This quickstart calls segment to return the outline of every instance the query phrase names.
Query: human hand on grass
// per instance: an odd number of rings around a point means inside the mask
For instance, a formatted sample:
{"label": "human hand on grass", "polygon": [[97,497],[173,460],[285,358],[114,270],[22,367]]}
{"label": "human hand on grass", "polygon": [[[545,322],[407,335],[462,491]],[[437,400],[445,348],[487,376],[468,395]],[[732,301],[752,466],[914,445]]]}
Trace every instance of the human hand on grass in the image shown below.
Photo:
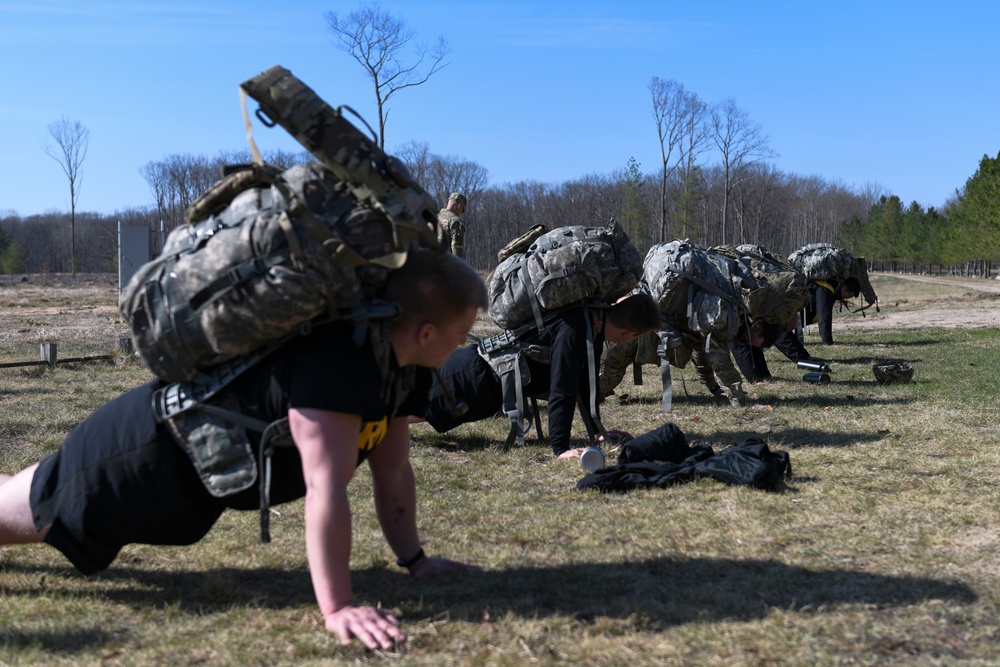
{"label": "human hand on grass", "polygon": [[406,642],[406,636],[399,628],[399,621],[391,614],[383,610],[368,606],[359,607],[353,606],[345,606],[325,616],[324,620],[327,631],[336,636],[342,644],[350,644],[353,638],[357,638],[370,649],[392,650],[398,642]]}
{"label": "human hand on grass", "polygon": [[585,448],[573,448],[565,451],[557,455],[557,458],[562,459],[574,459],[579,457]]}

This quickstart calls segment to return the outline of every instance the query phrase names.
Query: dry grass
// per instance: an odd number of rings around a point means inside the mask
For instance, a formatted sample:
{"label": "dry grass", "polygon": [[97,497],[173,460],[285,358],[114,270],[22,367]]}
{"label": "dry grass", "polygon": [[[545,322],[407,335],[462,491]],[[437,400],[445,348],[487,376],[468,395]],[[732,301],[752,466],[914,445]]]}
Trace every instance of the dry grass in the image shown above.
{"label": "dry grass", "polygon": [[[352,485],[355,538],[352,565],[357,598],[401,614],[410,640],[399,652],[387,655],[339,645],[322,631],[305,563],[300,503],[279,507],[271,545],[258,545],[255,513],[228,513],[201,544],[185,548],[128,546],[112,570],[82,578],[47,546],[0,551],[0,661],[4,664],[157,664],[642,665],[997,665],[1000,547],[998,410],[996,406],[998,331],[985,329],[843,333],[841,346],[819,349],[812,333],[806,346],[834,360],[834,382],[825,386],[806,385],[792,363],[768,352],[776,382],[750,388],[755,401],[772,409],[734,409],[714,403],[687,371],[670,416],[658,413],[659,375],[649,366],[641,387],[623,386],[633,400],[622,406],[612,397],[602,409],[607,425],[640,434],[672,419],[693,443],[723,446],[755,433],[790,453],[796,475],[783,493],[769,494],[703,480],[670,488],[607,496],[574,489],[583,472],[574,461],[557,461],[539,444],[502,454],[493,445],[507,433],[503,420],[490,420],[438,435],[425,425],[413,427],[421,528],[428,552],[480,563],[484,573],[444,580],[414,581],[399,573],[374,521],[368,476],[361,473]],[[121,358],[113,364],[69,364],[50,369],[0,369],[0,470],[14,470],[56,448],[67,430],[96,406],[145,379],[138,364]],[[957,301],[968,290],[906,284],[879,276],[876,286],[888,310]],[[876,386],[870,368],[874,358],[905,358],[917,368],[912,385]]]}

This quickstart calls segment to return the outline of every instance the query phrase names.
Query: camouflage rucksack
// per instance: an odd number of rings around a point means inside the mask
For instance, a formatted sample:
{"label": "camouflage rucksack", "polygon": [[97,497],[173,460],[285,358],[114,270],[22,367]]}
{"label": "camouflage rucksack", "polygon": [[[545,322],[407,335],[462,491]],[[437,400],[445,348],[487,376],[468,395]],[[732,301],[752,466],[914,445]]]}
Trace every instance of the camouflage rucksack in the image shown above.
{"label": "camouflage rucksack", "polygon": [[841,282],[851,277],[856,278],[859,282],[862,296],[866,304],[854,312],[862,311],[874,304],[879,312],[878,300],[868,275],[866,263],[864,257],[855,257],[848,251],[827,243],[813,243],[794,251],[788,257],[790,263],[810,280]]}
{"label": "camouflage rucksack", "polygon": [[788,261],[809,280],[835,281],[839,283],[852,275],[853,261],[852,255],[847,251],[828,243],[812,243],[804,246],[792,252],[788,257]]}
{"label": "camouflage rucksack", "polygon": [[752,323],[774,324],[782,325],[790,321],[807,302],[809,295],[805,276],[794,268],[788,260],[773,254],[760,246],[751,244],[745,244],[737,246],[714,246],[711,251],[738,261],[747,267],[754,280],[753,284],[745,287],[743,294]]}
{"label": "camouflage rucksack", "polygon": [[[417,233],[396,237],[394,225],[381,213],[359,203],[329,169],[318,163],[307,163],[276,174],[262,167],[254,170],[261,184],[238,194],[221,211],[201,220],[194,219],[170,233],[160,256],[143,266],[126,285],[120,300],[121,311],[132,330],[136,350],[155,375],[170,382],[191,380],[200,370],[248,353],[299,331],[300,327],[322,315],[332,318],[362,318],[374,312],[375,297],[391,270],[402,265]],[[242,171],[229,176],[193,206],[192,212],[217,208],[204,203],[220,192],[231,192],[234,179],[254,184]],[[380,304],[381,317],[393,313]]]}
{"label": "camouflage rucksack", "polygon": [[746,313],[746,307],[742,295],[743,286],[752,284],[745,269],[732,259],[709,251],[687,241],[675,241],[654,245],[649,251],[643,263],[644,280],[664,316],[685,324],[690,331],[707,335],[720,334],[731,340]]}
{"label": "camouflage rucksack", "polygon": [[525,251],[510,255],[497,266],[487,280],[490,302],[489,313],[495,323],[503,329],[513,329],[533,320],[539,329],[544,328],[543,314],[568,306],[592,304],[612,304],[635,287],[642,275],[642,267],[638,252],[618,222],[613,219],[606,227],[567,226],[554,229],[539,236]]}
{"label": "camouflage rucksack", "polygon": [[258,163],[236,169],[195,202],[186,213],[187,223],[171,232],[160,255],[135,274],[121,295],[120,310],[132,329],[136,349],[155,374],[168,381],[189,381],[202,369],[245,354],[293,334],[316,317],[361,319],[390,316],[394,310],[373,300],[390,272],[404,264],[409,251],[420,245],[436,247],[436,202],[409,177],[404,168],[344,118],[340,109],[331,108],[288,71],[276,66],[240,85],[258,101],[269,124],[280,123],[322,161],[280,171],[259,161],[259,154],[251,139],[251,151]]}

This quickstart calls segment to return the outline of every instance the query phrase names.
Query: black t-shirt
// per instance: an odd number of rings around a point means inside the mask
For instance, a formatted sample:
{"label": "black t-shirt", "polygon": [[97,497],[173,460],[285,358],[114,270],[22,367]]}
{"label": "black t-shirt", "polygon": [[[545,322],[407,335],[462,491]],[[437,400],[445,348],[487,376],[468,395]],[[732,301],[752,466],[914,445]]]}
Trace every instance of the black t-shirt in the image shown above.
{"label": "black t-shirt", "polygon": [[244,411],[266,421],[285,417],[289,408],[326,410],[359,415],[364,422],[378,421],[393,414],[393,399],[399,397],[400,404],[396,414],[422,415],[426,407],[426,395],[430,382],[430,369],[416,369],[413,389],[406,394],[404,384],[406,369],[400,369],[391,350],[386,345],[386,352],[389,356],[389,376],[385,384],[368,334],[360,345],[353,340],[354,328],[351,324],[335,323],[322,326],[307,335],[292,341],[263,362],[236,385],[238,399]]}
{"label": "black t-shirt", "polygon": [[[354,343],[354,325],[336,323],[318,327],[311,333],[287,344],[235,383],[234,388],[243,413],[268,422],[286,417],[290,408],[327,410],[362,416],[362,424],[358,440],[358,466],[362,463],[381,441],[387,430],[389,420],[394,416],[423,415],[427,408],[427,399],[432,377],[430,369],[414,367],[400,368],[388,345],[389,370],[384,382],[369,334],[361,345]],[[300,460],[296,447],[276,448],[272,461],[272,502],[276,504],[300,497],[305,492]],[[227,499],[229,507],[256,507],[259,500],[256,485]],[[249,433],[256,452],[259,434]]]}

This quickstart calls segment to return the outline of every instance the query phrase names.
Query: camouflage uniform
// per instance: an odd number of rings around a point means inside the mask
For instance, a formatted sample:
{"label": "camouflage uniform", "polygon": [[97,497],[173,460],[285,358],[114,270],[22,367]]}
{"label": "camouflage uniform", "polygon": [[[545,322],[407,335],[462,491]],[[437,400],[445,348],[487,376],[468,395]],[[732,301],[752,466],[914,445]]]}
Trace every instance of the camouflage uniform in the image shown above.
{"label": "camouflage uniform", "polygon": [[609,397],[625,376],[627,369],[635,363],[659,365],[660,359],[656,350],[659,343],[659,339],[655,332],[651,333],[627,343],[615,343],[607,345],[602,356],[599,378],[599,395],[603,397]]}
{"label": "camouflage uniform", "polygon": [[[734,366],[728,348],[712,341],[707,352],[703,337],[689,334],[682,334],[682,346],[667,349],[667,358],[670,365],[680,369],[686,367],[689,361],[693,362],[695,370],[707,388],[721,386],[727,398],[733,406],[744,406],[748,401],[746,393],[742,388],[742,378]],[[660,344],[659,333],[653,332],[630,343],[613,344],[607,347],[602,358],[599,386],[600,396],[608,397],[622,380],[628,367],[634,363],[660,365],[660,359],[657,349]]]}
{"label": "camouflage uniform", "polygon": [[464,257],[464,243],[465,227],[463,222],[460,217],[448,209],[444,208],[438,214],[439,228],[439,241],[443,247],[459,257]]}

